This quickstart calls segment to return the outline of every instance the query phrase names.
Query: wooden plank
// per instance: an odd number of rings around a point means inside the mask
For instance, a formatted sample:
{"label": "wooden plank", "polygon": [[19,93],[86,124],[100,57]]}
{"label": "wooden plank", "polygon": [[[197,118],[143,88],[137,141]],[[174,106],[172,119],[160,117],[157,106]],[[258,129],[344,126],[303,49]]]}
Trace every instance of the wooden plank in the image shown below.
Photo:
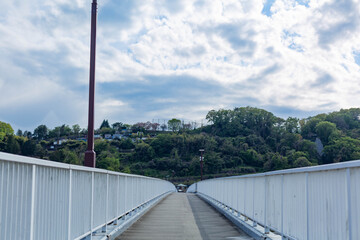
{"label": "wooden plank", "polygon": [[224,239],[242,239],[247,240],[251,238],[240,232],[228,220],[206,203],[193,194],[175,193],[169,196],[152,209],[119,237],[116,240],[153,240],[151,239],[163,240],[204,239],[208,240],[217,239],[215,240]]}

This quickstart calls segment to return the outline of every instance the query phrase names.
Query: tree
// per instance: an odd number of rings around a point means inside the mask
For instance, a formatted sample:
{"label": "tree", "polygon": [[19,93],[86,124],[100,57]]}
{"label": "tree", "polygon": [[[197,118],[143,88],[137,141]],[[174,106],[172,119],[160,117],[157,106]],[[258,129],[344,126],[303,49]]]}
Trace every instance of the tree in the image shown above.
{"label": "tree", "polygon": [[182,124],[182,129],[186,131],[187,131],[191,130],[192,126],[190,123],[184,124],[186,123]]}
{"label": "tree", "polygon": [[70,136],[72,134],[73,130],[67,125],[63,124],[62,126],[55,127],[54,129],[49,131],[49,138],[57,138],[65,136]]}
{"label": "tree", "polygon": [[77,136],[78,137],[80,133],[81,129],[81,127],[77,124],[76,124],[72,126],[72,130],[73,134]]}
{"label": "tree", "polygon": [[21,136],[23,136],[23,134],[22,130],[18,129],[17,133],[15,134],[20,137]]}
{"label": "tree", "polygon": [[122,130],[123,124],[122,122],[116,122],[112,124],[112,127],[116,132],[120,132]]}
{"label": "tree", "polygon": [[131,139],[129,138],[125,139],[126,140],[122,139],[119,145],[119,148],[122,149],[134,149],[135,147],[135,146]]}
{"label": "tree", "polygon": [[6,143],[5,152],[16,154],[20,154],[20,146],[14,135],[7,135]]}
{"label": "tree", "polygon": [[63,124],[60,128],[60,136],[70,136],[72,131],[70,127],[67,125]]}
{"label": "tree", "polygon": [[[208,153],[205,153],[203,166],[204,168],[204,173],[206,174],[210,174],[219,173],[223,167],[224,162],[222,158],[220,157],[220,153],[210,152],[206,152]],[[200,163],[198,160],[198,164],[200,165]]]}
{"label": "tree", "polygon": [[181,126],[181,120],[173,118],[174,119],[169,120],[168,123],[168,128],[174,132],[177,131],[179,131]]}
{"label": "tree", "polygon": [[352,137],[342,137],[333,141],[329,145],[325,146],[323,151],[324,153],[323,158],[324,156],[324,163],[342,162],[345,161],[360,159],[360,140],[351,138]]}
{"label": "tree", "polygon": [[48,137],[51,138],[59,138],[60,136],[60,126],[59,126],[57,127],[56,127],[53,129],[49,131]]}
{"label": "tree", "polygon": [[139,122],[135,124],[131,127],[133,133],[141,132],[145,132],[145,129],[146,123],[142,122]]}
{"label": "tree", "polygon": [[314,141],[316,137],[316,126],[319,122],[324,121],[326,116],[322,114],[321,114],[314,117],[310,117],[310,118],[299,121],[301,128],[301,134],[305,139],[309,139]]}
{"label": "tree", "polygon": [[31,139],[32,138],[32,134],[31,131],[29,131],[25,130],[23,134],[23,136],[29,138],[27,139]]}
{"label": "tree", "polygon": [[286,131],[290,133],[299,133],[299,120],[298,118],[288,117],[285,122],[284,124],[285,128]]}
{"label": "tree", "polygon": [[71,164],[77,164],[77,165],[81,164],[81,162],[80,160],[74,152],[69,150],[65,148],[66,149],[61,149],[56,151],[51,154],[50,155],[50,160],[58,162],[61,162]]}
{"label": "tree", "polygon": [[27,140],[29,141],[25,141],[21,148],[21,151],[23,155],[28,156],[34,156],[36,148],[36,141],[34,140]]}
{"label": "tree", "polygon": [[108,152],[103,152],[97,157],[96,166],[96,167],[113,171],[119,171],[120,165],[119,159],[117,158],[112,154]]}
{"label": "tree", "polygon": [[145,130],[149,131],[152,127],[152,123],[149,121],[148,120],[145,124],[145,128],[144,126]]}
{"label": "tree", "polygon": [[152,131],[157,131],[158,127],[159,129],[160,124],[158,123],[152,123],[151,126]]}
{"label": "tree", "polygon": [[288,161],[286,157],[282,156],[278,153],[274,153],[276,154],[272,154],[272,156],[269,160],[264,163],[264,170],[266,171],[275,170],[279,170],[287,168],[288,164]]}
{"label": "tree", "polygon": [[96,155],[100,155],[103,152],[109,151],[109,145],[108,141],[106,141],[101,139],[99,140],[95,140],[94,145],[94,150],[96,153]]}
{"label": "tree", "polygon": [[0,120],[0,141],[3,140],[6,135],[10,135],[14,134],[14,130],[13,129],[9,123],[1,122]]}
{"label": "tree", "polygon": [[167,129],[167,125],[165,123],[160,126],[160,128],[163,130],[161,131],[165,131]]}
{"label": "tree", "polygon": [[297,158],[294,162],[294,167],[298,168],[299,167],[304,167],[311,166],[311,162],[305,157],[301,157]]}
{"label": "tree", "polygon": [[111,128],[101,128],[101,129],[97,131],[97,133],[103,135],[101,136],[105,137],[105,134],[114,134],[115,132],[115,130]]}
{"label": "tree", "polygon": [[151,160],[154,156],[154,152],[153,148],[149,145],[145,143],[140,143],[136,145],[135,149],[134,160],[142,162],[147,162]]}
{"label": "tree", "polygon": [[328,144],[330,136],[333,134],[335,134],[337,131],[336,125],[333,123],[326,121],[322,121],[318,123],[315,128],[317,136],[318,136],[324,145]]}
{"label": "tree", "polygon": [[34,131],[34,135],[38,140],[42,140],[46,138],[48,135],[48,129],[46,125],[39,125]]}
{"label": "tree", "polygon": [[105,128],[110,128],[110,126],[108,120],[103,120],[102,125],[101,123],[100,129]]}

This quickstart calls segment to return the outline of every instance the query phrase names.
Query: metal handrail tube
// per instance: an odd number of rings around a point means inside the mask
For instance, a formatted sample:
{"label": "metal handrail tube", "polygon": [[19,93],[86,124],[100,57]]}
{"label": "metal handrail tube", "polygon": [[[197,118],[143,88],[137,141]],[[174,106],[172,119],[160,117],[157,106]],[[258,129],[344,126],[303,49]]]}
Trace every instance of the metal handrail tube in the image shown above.
{"label": "metal handrail tube", "polygon": [[145,204],[152,201],[169,192],[177,190],[173,184],[164,180],[148,177],[60,163],[48,161],[0,152],[0,239],[22,239],[37,240],[60,239],[81,239],[85,237],[91,239],[94,232],[106,232],[109,224],[134,211],[138,211]]}
{"label": "metal handrail tube", "polygon": [[213,179],[203,181],[195,183],[189,187],[188,192],[195,192],[220,203],[223,207],[231,212],[236,212],[244,222],[251,222],[254,228],[261,229],[261,234],[266,234],[270,231],[288,239],[304,239],[308,240],[335,239],[360,239],[360,160],[310,167],[276,171],[264,173]]}

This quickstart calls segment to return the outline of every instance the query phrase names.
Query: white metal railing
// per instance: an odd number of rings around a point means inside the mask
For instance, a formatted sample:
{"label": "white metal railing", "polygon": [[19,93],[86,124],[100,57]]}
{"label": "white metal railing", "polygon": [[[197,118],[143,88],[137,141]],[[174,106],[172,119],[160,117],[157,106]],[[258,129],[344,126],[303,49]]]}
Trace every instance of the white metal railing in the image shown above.
{"label": "white metal railing", "polygon": [[131,212],[155,198],[175,189],[174,185],[164,180],[97,169],[42,160],[4,153],[0,153],[0,239],[27,239],[31,240],[78,239],[86,237],[91,239],[92,233],[100,229],[106,231],[108,224]]}
{"label": "white metal railing", "polygon": [[261,225],[264,233],[269,230],[290,239],[323,240],[332,240],[347,239],[356,240],[360,239],[360,160],[349,162],[271,172],[260,174],[206,180],[190,186],[188,192],[197,192],[221,204],[227,209],[246,221],[251,221],[254,228]]}

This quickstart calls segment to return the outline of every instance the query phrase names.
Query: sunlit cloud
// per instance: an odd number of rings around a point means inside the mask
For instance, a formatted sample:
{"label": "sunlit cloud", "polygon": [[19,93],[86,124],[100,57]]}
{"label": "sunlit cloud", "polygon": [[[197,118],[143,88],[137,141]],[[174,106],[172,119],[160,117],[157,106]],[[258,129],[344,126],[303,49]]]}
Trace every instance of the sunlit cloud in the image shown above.
{"label": "sunlit cloud", "polygon": [[[203,118],[210,109],[239,107],[248,105],[267,109],[282,117],[292,116],[305,117],[318,113],[358,106],[353,99],[360,98],[360,43],[357,38],[360,34],[360,0],[246,0],[242,1],[232,0],[197,0],[127,1],[103,0],[98,2],[97,56],[96,69],[96,125],[100,125],[103,119],[131,123],[176,117],[195,120]],[[0,2],[0,121],[6,121],[19,128],[31,130],[41,123],[53,127],[61,123],[71,125],[78,123],[85,128],[87,115],[91,0],[22,1],[18,2],[6,0]]]}

